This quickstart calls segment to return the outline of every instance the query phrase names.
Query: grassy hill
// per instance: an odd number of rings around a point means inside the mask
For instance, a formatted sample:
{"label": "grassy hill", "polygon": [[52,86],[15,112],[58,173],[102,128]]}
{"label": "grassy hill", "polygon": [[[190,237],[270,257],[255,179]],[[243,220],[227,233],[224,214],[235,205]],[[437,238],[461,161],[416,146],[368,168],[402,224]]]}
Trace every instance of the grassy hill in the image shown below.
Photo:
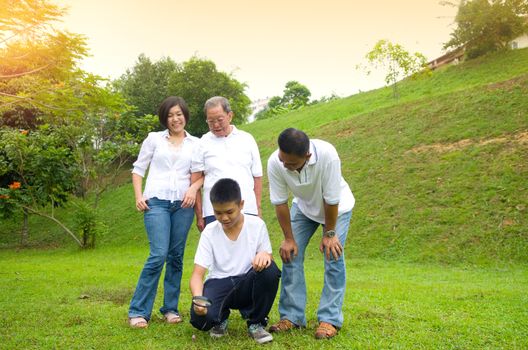
{"label": "grassy hill", "polygon": [[401,99],[391,99],[391,87],[356,95],[340,100],[307,108],[275,119],[253,123],[244,128],[257,138],[264,162],[275,148],[278,132],[290,126],[305,130],[310,137],[325,139],[333,143],[341,155],[343,174],[351,186],[357,200],[348,241],[348,255],[420,261],[489,263],[499,261],[528,262],[528,49],[487,57],[437,71],[432,76],[400,82]]}
{"label": "grassy hill", "polygon": [[[305,130],[310,137],[328,140],[335,145],[343,161],[342,170],[357,199],[348,241],[348,256],[409,261],[435,261],[447,263],[463,263],[528,262],[528,49],[490,56],[434,71],[431,76],[399,82],[400,100],[392,99],[392,88],[384,88],[305,108],[277,118],[254,122],[242,127],[254,135],[260,147],[264,167],[270,153],[276,148],[276,136],[286,127],[296,127]],[[99,244],[145,244],[141,216],[132,210],[133,199],[131,186],[127,184],[106,194],[101,204],[102,214],[110,229],[110,234],[99,239]],[[57,227],[41,219],[31,217],[32,232],[31,241],[33,245],[59,246],[70,243]],[[280,242],[281,234],[267,195],[266,176],[263,202],[265,215],[276,247]],[[13,232],[19,228],[12,222],[5,222],[0,231],[0,244],[4,247],[15,246],[17,237]],[[67,221],[71,207],[56,214]]]}

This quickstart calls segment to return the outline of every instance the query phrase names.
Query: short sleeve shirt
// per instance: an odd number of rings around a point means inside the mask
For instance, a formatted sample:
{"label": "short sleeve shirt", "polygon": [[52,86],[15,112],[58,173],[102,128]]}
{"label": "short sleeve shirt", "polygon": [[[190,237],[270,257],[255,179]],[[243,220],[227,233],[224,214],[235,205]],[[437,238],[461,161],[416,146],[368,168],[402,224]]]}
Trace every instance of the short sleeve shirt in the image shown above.
{"label": "short sleeve shirt", "polygon": [[206,226],[201,235],[195,257],[194,263],[208,269],[208,274],[207,278],[222,278],[244,274],[248,272],[252,266],[252,261],[256,254],[263,251],[271,254],[272,250],[267,229],[263,220],[256,216],[244,214],[244,223],[241,231],[236,241],[230,240],[224,232],[221,223],[217,221],[213,222]]}
{"label": "short sleeve shirt", "polygon": [[210,192],[214,184],[221,178],[230,178],[237,181],[241,189],[241,194],[244,201],[244,206],[243,210],[245,213],[258,215],[258,209],[254,189],[254,177],[261,177],[263,173],[261,161],[258,147],[252,135],[233,126],[233,131],[226,137],[216,137],[211,131],[201,137],[199,146],[193,156],[191,172],[204,172],[203,199],[203,216],[215,215],[209,198]]}
{"label": "short sleeve shirt", "polygon": [[293,194],[294,199],[302,213],[312,220],[324,224],[324,202],[331,205],[338,205],[338,215],[350,211],[354,207],[355,199],[348,185],[341,175],[341,162],[336,150],[330,143],[322,140],[312,139],[310,143],[310,150],[311,156],[300,172],[286,169],[278,158],[278,149],[268,158],[268,172],[271,202],[275,205],[287,203],[290,190]]}

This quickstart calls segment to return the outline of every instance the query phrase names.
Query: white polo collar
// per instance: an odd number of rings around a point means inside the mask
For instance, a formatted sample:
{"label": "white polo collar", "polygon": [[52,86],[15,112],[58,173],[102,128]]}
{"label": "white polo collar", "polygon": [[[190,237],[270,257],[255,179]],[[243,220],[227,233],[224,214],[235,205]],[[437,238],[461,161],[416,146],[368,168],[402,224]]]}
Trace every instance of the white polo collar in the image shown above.
{"label": "white polo collar", "polygon": [[309,154],[310,152],[311,156],[308,161],[307,165],[312,165],[316,163],[318,159],[317,149],[316,148],[312,141],[310,141]]}

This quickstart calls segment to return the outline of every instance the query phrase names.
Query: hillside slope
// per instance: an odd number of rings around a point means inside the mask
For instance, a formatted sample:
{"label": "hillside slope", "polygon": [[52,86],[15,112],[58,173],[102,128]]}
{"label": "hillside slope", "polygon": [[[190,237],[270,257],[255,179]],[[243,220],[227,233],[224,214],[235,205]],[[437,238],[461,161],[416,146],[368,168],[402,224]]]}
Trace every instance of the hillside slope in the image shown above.
{"label": "hillside slope", "polygon": [[[260,147],[264,168],[269,155],[276,147],[276,137],[285,127],[295,127],[305,130],[310,137],[324,139],[333,143],[341,155],[343,173],[357,199],[347,244],[348,257],[372,257],[406,261],[486,264],[528,261],[528,48],[494,55],[436,71],[431,76],[400,82],[401,99],[393,100],[391,88],[384,88],[309,107],[275,118],[255,122],[241,127],[254,135]],[[141,215],[134,211],[131,185],[125,185],[105,194],[101,202],[102,216],[109,226],[109,234],[99,239],[99,245],[146,244]],[[41,219],[31,217],[31,245],[62,246],[72,244],[59,228]],[[268,195],[266,176],[263,197],[264,216],[268,224],[274,247],[278,247],[282,238]],[[0,225],[0,247],[11,247],[16,245],[18,224],[7,221]],[[58,216],[68,221],[72,207],[57,211]],[[193,231],[188,243],[194,246],[197,236]],[[317,248],[310,247],[311,252],[316,255]]]}
{"label": "hillside slope", "polygon": [[275,146],[278,133],[286,127],[296,127],[305,130],[310,137],[328,140],[336,146],[343,160],[343,174],[350,184],[357,200],[348,241],[348,255],[422,261],[490,263],[495,261],[528,263],[528,49],[492,56],[437,71],[430,77],[401,82],[401,100],[392,100],[390,87],[368,92],[330,103],[315,106],[271,120],[254,123],[245,128],[255,135],[260,145],[264,164]]}

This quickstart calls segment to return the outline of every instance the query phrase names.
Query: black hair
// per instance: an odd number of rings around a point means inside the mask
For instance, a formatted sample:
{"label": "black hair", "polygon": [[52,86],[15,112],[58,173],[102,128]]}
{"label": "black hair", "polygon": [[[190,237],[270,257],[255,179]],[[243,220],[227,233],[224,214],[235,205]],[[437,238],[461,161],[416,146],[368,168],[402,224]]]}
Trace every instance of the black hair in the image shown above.
{"label": "black hair", "polygon": [[309,139],[307,135],[302,131],[294,128],[288,128],[283,131],[279,134],[278,141],[279,149],[283,152],[287,154],[293,154],[300,157],[306,156],[309,151]]}
{"label": "black hair", "polygon": [[186,123],[190,122],[189,121],[189,116],[190,116],[188,107],[184,99],[180,97],[176,96],[169,96],[163,100],[159,108],[158,113],[159,120],[161,125],[167,128],[167,122],[168,116],[170,109],[175,106],[179,106],[184,116]]}
{"label": "black hair", "polygon": [[210,194],[210,199],[211,203],[219,203],[236,202],[238,205],[241,201],[241,192],[239,184],[234,180],[230,178],[222,178],[215,183],[212,188]]}

